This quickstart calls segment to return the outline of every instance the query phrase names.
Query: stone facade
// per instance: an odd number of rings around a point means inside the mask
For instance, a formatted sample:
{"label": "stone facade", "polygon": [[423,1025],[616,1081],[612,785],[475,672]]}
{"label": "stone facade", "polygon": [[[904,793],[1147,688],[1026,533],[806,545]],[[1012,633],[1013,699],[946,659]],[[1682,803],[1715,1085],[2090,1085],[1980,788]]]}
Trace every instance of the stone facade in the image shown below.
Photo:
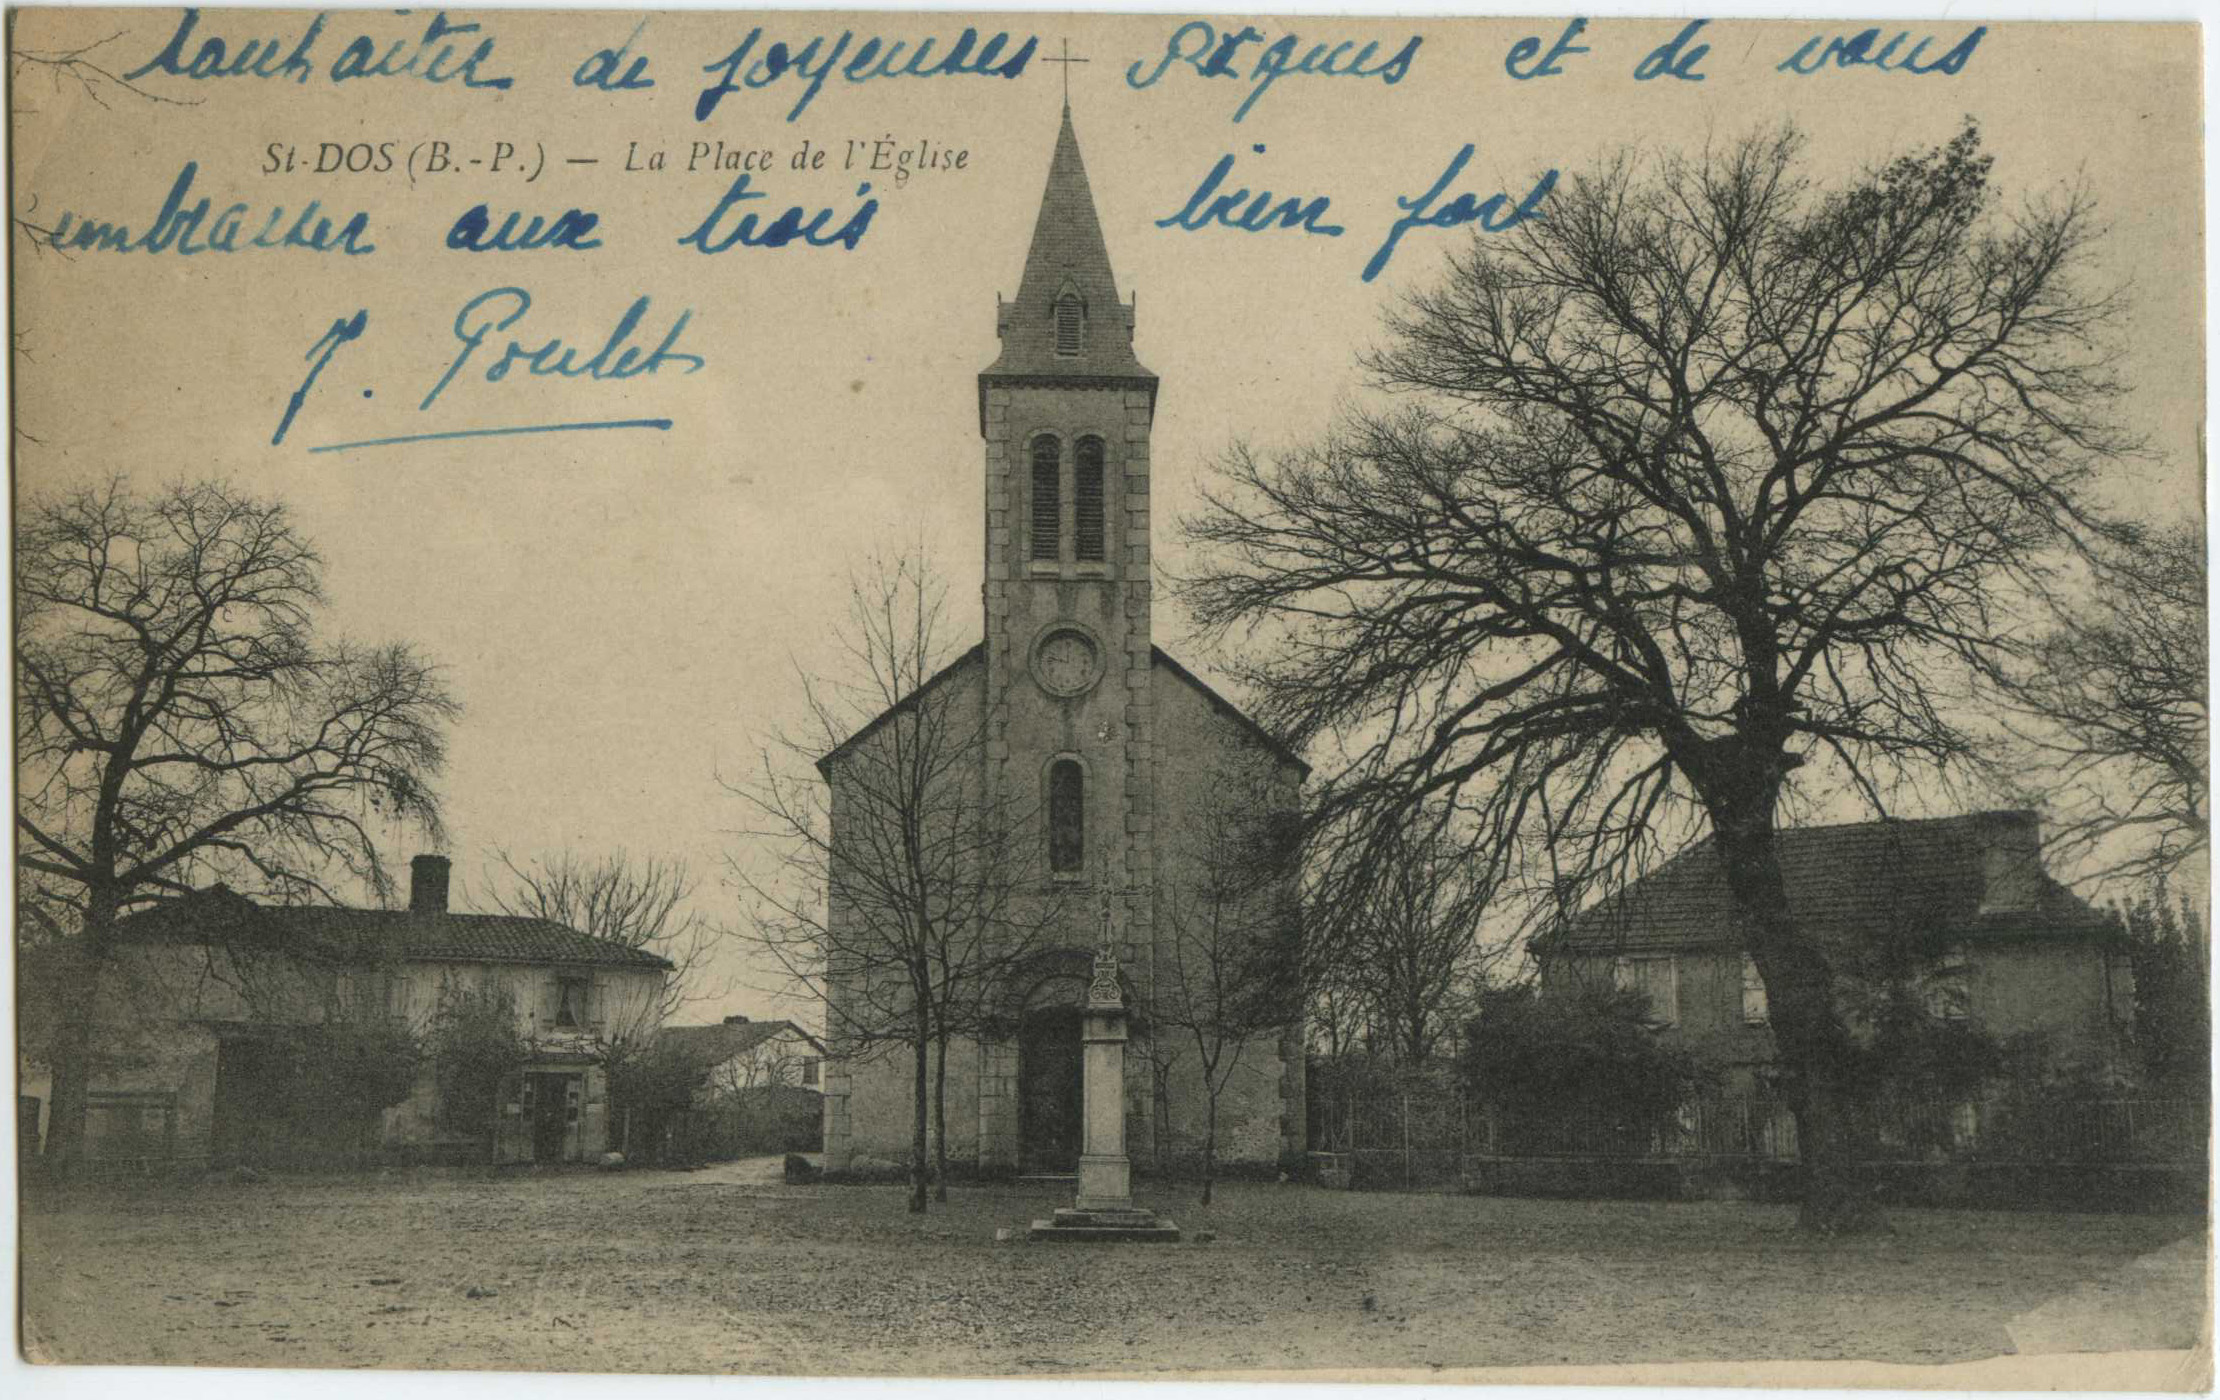
{"label": "stone facade", "polygon": [[[980,706],[986,736],[976,783],[1008,810],[1038,812],[1039,909],[1055,911],[1034,956],[1000,993],[1014,1024],[1067,1018],[1074,1056],[1093,953],[1104,937],[1102,891],[1112,891],[1114,949],[1133,1016],[1124,1064],[1127,1150],[1137,1170],[1199,1148],[1205,1102],[1192,1059],[1149,1020],[1166,968],[1167,913],[1192,875],[1181,863],[1210,789],[1233,770],[1248,774],[1258,808],[1293,808],[1305,767],[1152,642],[1150,435],[1159,383],[1133,355],[1134,306],[1119,299],[1067,111],[1018,295],[997,310],[1003,352],[978,382],[985,497],[984,642],[929,685],[958,707]],[[831,1168],[860,1159],[907,1160],[912,1140],[913,1062],[900,1044],[866,1044],[853,1034],[855,991],[834,977],[829,992],[824,1138]],[[1034,1033],[951,1046],[945,1088],[950,1160],[985,1168],[1038,1166],[1040,1143],[1026,1141],[1028,1056],[1064,1053]],[[1244,1048],[1220,1101],[1219,1156],[1234,1161],[1272,1161],[1303,1148],[1301,1028],[1292,1026]],[[1084,858],[1054,869],[1052,769],[1077,770]],[[1102,460],[1100,549],[1083,521],[1083,461]],[[843,748],[821,765],[830,787],[836,853],[843,837]],[[836,942],[855,931],[836,889],[827,914]],[[1036,467],[1054,479],[1036,496]],[[868,728],[850,746],[880,739]]]}
{"label": "stone facade", "polygon": [[461,1156],[507,1162],[592,1160],[621,1133],[609,1119],[603,1052],[608,1041],[653,1036],[669,965],[661,959],[536,920],[446,913],[441,861],[436,904],[404,912],[260,907],[218,886],[124,921],[98,990],[86,1141],[88,1157],[285,1161],[329,1150],[332,1144],[285,1141],[288,1124],[273,1116],[251,1071],[258,1055],[300,1029],[375,1022],[404,1029],[423,1043],[444,1000],[462,991],[507,1001],[532,1058],[504,1084],[494,1123],[457,1124],[441,1105],[433,1065],[425,1063],[410,1094],[365,1129],[355,1145],[402,1154]]}
{"label": "stone facade", "polygon": [[[2042,865],[2039,826],[2032,812],[1984,812],[1962,817],[1789,830],[1780,836],[1780,856],[1792,909],[1846,977],[1856,977],[1888,945],[1906,950],[1897,962],[1939,1012],[1967,1020],[1995,1038],[2033,1044],[2055,1070],[2110,1078],[2124,1071],[2133,1006],[2131,972],[2117,926],[2048,876]],[[1545,994],[1564,994],[1579,985],[1639,985],[1650,992],[1663,1032],[1730,1074],[1730,1089],[1746,1092],[1775,1052],[1765,998],[1736,942],[1716,856],[1707,841],[1680,855],[1614,899],[1585,912],[1569,927],[1537,941]]]}

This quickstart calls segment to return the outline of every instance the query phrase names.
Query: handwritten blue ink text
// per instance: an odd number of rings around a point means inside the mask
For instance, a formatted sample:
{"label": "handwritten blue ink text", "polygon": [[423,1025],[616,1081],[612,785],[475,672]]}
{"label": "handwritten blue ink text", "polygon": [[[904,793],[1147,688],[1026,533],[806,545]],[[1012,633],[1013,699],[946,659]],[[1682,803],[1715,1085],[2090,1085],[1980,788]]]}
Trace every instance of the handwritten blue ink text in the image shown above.
{"label": "handwritten blue ink text", "polygon": [[[316,72],[315,50],[330,16],[319,13],[287,53],[283,39],[257,38],[227,42],[222,36],[205,37],[188,58],[187,49],[201,18],[198,8],[187,8],[167,44],[151,60],[123,75],[131,82],[158,72],[194,80],[245,77],[288,80],[305,85]],[[481,34],[479,23],[452,24],[442,10],[436,13],[414,44],[404,39],[384,44],[365,34],[352,39],[330,66],[326,77],[335,85],[354,78],[407,77],[441,85],[458,80],[466,88],[509,89],[513,80],[507,76],[481,76],[478,65],[492,59],[495,38],[485,36],[458,62],[455,37]]]}
{"label": "handwritten blue ink text", "polygon": [[1809,75],[1831,65],[1843,70],[1863,66],[1885,71],[1898,71],[1919,75],[1935,73],[1954,75],[1962,71],[1985,35],[1987,27],[1979,25],[1938,58],[1922,63],[1922,56],[1933,38],[1922,37],[1906,52],[1898,52],[1912,36],[1902,31],[1883,42],[1881,29],[1870,28],[1850,37],[1815,36],[1779,65],[1776,71]]}
{"label": "handwritten blue ink text", "polygon": [[[1388,60],[1375,62],[1380,46],[1376,40],[1359,46],[1353,41],[1313,44],[1297,58],[1300,40],[1290,32],[1259,51],[1246,74],[1252,88],[1231,118],[1238,123],[1279,79],[1292,74],[1377,79],[1393,87],[1407,75],[1423,41],[1414,35]],[[1144,75],[1145,62],[1135,62],[1129,68],[1125,80],[1134,90],[1153,87],[1176,64],[1187,63],[1200,77],[1242,79],[1234,64],[1241,48],[1264,42],[1264,34],[1252,25],[1222,36],[1208,21],[1195,20],[1174,30],[1153,69]]]}
{"label": "handwritten blue ink text", "polygon": [[[1214,165],[1178,212],[1156,221],[1156,227],[1198,230],[1214,223],[1246,232],[1292,229],[1328,237],[1340,237],[1343,227],[1321,222],[1330,207],[1328,196],[1289,196],[1274,204],[1272,191],[1260,190],[1253,195],[1246,186],[1225,194],[1218,192],[1236,159],[1229,152]],[[1263,143],[1251,147],[1257,155],[1266,152]]]}
{"label": "handwritten blue ink text", "polygon": [[691,245],[705,255],[722,253],[737,245],[752,248],[781,248],[798,241],[813,248],[840,245],[845,251],[853,251],[867,232],[880,203],[868,197],[871,186],[867,181],[858,186],[857,195],[864,201],[836,231],[824,232],[835,211],[827,207],[810,213],[793,205],[767,225],[759,225],[756,211],[740,214],[720,236],[720,224],[744,202],[767,198],[763,191],[750,189],[751,175],[743,172],[728,188],[698,228],[678,239],[680,246]]}
{"label": "handwritten blue ink text", "polygon": [[1553,168],[1546,172],[1516,206],[1507,210],[1508,196],[1499,192],[1483,201],[1463,192],[1438,209],[1433,206],[1472,158],[1475,148],[1470,142],[1461,149],[1429,190],[1413,198],[1398,198],[1397,205],[1409,212],[1397,220],[1362,272],[1362,281],[1372,281],[1390,260],[1404,234],[1415,228],[1450,228],[1477,222],[1483,232],[1503,232],[1540,215],[1541,207],[1557,181],[1559,172]]}
{"label": "handwritten blue ink text", "polygon": [[[681,312],[652,352],[628,342],[650,308],[650,297],[637,296],[598,349],[581,361],[578,348],[553,337],[534,347],[512,339],[482,374],[487,383],[501,382],[513,368],[522,367],[529,375],[618,380],[656,374],[668,365],[680,365],[688,375],[705,367],[704,358],[675,348],[691,317],[691,308]],[[452,329],[462,348],[418,407],[427,411],[493,333],[508,331],[528,314],[533,300],[525,289],[511,286],[491,289],[470,299],[457,314]]]}
{"label": "handwritten blue ink text", "polygon": [[726,95],[744,89],[761,90],[793,74],[805,85],[785,120],[797,120],[837,68],[845,82],[858,84],[878,78],[956,76],[965,75],[1011,79],[1021,76],[1036,51],[1038,39],[1028,35],[1013,53],[1003,56],[1012,36],[999,31],[981,43],[976,29],[966,26],[944,53],[936,55],[934,38],[889,41],[870,35],[850,53],[855,34],[845,30],[832,40],[817,34],[796,48],[783,41],[773,41],[758,55],[754,53],[763,31],[757,26],[729,54],[704,66],[703,72],[721,75],[696,97],[695,120],[706,121]]}
{"label": "handwritten blue ink text", "polygon": [[198,162],[188,162],[181,168],[152,224],[136,237],[128,225],[63,213],[44,237],[53,247],[67,251],[175,253],[186,257],[205,252],[235,253],[256,249],[297,248],[355,256],[376,251],[368,239],[368,213],[356,211],[335,231],[333,218],[319,216],[320,201],[309,200],[288,225],[284,206],[272,206],[254,233],[255,213],[245,202],[232,203],[211,218],[212,201],[205,197],[188,206]]}

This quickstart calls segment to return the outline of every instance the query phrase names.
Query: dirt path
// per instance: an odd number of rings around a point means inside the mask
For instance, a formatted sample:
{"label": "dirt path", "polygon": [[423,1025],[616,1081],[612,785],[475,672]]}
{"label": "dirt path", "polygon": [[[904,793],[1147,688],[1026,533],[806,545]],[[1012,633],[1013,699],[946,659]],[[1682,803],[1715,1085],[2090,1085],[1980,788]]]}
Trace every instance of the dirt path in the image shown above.
{"label": "dirt path", "polygon": [[[663,1174],[680,1178],[675,1184],[713,1186],[784,1186],[784,1156],[761,1156],[741,1159],[727,1163],[712,1164],[695,1171]],[[805,1154],[805,1159],[816,1165],[821,1165],[821,1154]]]}
{"label": "dirt path", "polygon": [[[1894,1234],[1831,1244],[1800,1236],[1787,1209],[1751,1205],[1566,1202],[1329,1192],[1298,1186],[1227,1186],[1208,1210],[1178,1190],[1148,1196],[1190,1231],[1183,1244],[1089,1250],[994,1239],[1062,1202],[1056,1190],[966,1187],[925,1216],[906,1213],[901,1187],[787,1186],[763,1160],[694,1173],[643,1171],[474,1180],[289,1181],[31,1198],[24,1217],[25,1337],[37,1356],[79,1362],[550,1370],[992,1375],[1361,1369],[1439,1375],[1475,1368],[1788,1360],[1966,1361],[2009,1354],[2027,1316],[2061,1318],[2027,1340],[2048,1346],[2123,1272],[2140,1280],[2133,1308],[2177,1317],[2201,1295],[2201,1269],[2179,1267],[2196,1220],[1902,1211]],[[2134,1275],[2136,1260],[2170,1246],[2166,1267]]]}
{"label": "dirt path", "polygon": [[2081,1285],[2012,1320],[2008,1330],[2016,1351],[2028,1354],[2190,1349],[2203,1343],[2210,1308],[2205,1289],[2209,1263],[2207,1242],[2201,1238],[2186,1238],[2142,1256],[2099,1279]]}

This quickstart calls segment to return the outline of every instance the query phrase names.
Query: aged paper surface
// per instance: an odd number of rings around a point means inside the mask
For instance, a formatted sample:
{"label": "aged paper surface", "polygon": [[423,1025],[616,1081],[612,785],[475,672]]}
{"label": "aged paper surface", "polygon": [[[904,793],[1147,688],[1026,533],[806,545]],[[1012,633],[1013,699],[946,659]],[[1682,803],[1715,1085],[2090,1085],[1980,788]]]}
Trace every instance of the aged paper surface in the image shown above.
{"label": "aged paper surface", "polygon": [[[199,744],[228,761],[156,786],[105,840],[144,848],[118,917],[224,883],[227,938],[383,939],[386,926],[269,910],[386,911],[404,967],[508,969],[532,1038],[470,1125],[433,1069],[376,1106],[349,1165],[274,1166],[299,1123],[250,1106],[293,1018],[262,1009],[236,946],[141,994],[132,1045],[39,968],[20,974],[19,1136],[84,1157],[67,1175],[23,1155],[22,1349],[33,1362],[277,1367],[1958,1388],[2202,1389],[2211,1382],[2202,1160],[2124,1146],[2140,1176],[2097,1202],[2020,1186],[1891,1210],[1892,1235],[1814,1243],[1789,1198],[1736,1184],[1694,1201],[1595,1199],[1492,1166],[1451,1102],[1447,1175],[1419,1185],[1407,1090],[1390,1163],[1406,1190],[1337,1192],[1366,1148],[1321,1128],[1319,1023],[1235,1034],[1219,1200],[1203,1207],[1171,1144],[1200,1144],[1203,1098],[1174,1087],[1170,954],[1181,926],[1173,789],[1213,786],[1179,726],[1218,715],[1279,770],[1330,787],[1349,751],[1315,728],[1300,755],[1244,715],[1254,630],[1199,623],[1187,588],[1236,554],[1234,463],[1295,456],[1425,392],[1393,357],[1468,261],[1528,235],[1616,171],[1642,183],[1787,151],[1763,197],[1814,209],[1904,160],[1920,180],[1985,179],[1980,240],[1890,274],[1886,304],[1972,325],[2053,253],[2085,293],[2017,308],[2095,356],[2073,402],[2118,435],[1976,411],[1938,456],[2087,454],[2077,508],[2160,532],[2201,531],[2205,279],[2200,35],[2194,25],[864,13],[25,9],[10,12],[12,455],[18,546],[78,585],[110,568],[84,628],[112,630],[185,575],[133,570],[186,537],[239,544],[213,514],[281,508],[320,585],[274,608],[275,628],[177,683],[214,694],[300,635],[356,649],[244,692],[296,728],[249,742],[199,711],[133,739]],[[935,1139],[974,1171],[920,1217],[903,1211],[911,1060],[868,1039],[790,959],[825,893],[795,886],[774,772],[875,680],[851,628],[872,560],[930,561],[953,675],[988,617],[982,672],[1052,718],[999,720],[990,741],[1051,813],[1081,781],[1120,797],[1034,843],[1056,879],[1097,881],[1049,917],[1072,990],[1054,1049],[1039,998],[967,1027]],[[731,1049],[815,1125],[797,1180],[782,1145],[679,1173],[625,1105],[613,1044],[647,1045],[650,1019]],[[24,913],[24,947],[73,948],[97,842],[65,828],[105,800],[64,727],[19,768],[18,882],[70,913]],[[489,915],[602,932],[524,895],[567,856],[684,871],[674,916],[699,936],[631,960]],[[1716,206],[1665,241],[1689,254],[1633,275],[1661,319],[1611,352],[1641,359],[1701,316],[1766,318],[1690,269],[1722,268]],[[1075,1192],[1103,1229],[1137,1201],[1186,1231],[1164,1250],[1025,1237]],[[1888,811],[1950,824],[2034,790],[1904,775]],[[1666,960],[1644,990],[1760,1028],[1765,997]],[[1785,401],[1859,362],[1748,358]],[[409,1002],[427,1067],[456,983],[442,971]],[[1666,444],[1710,420],[1670,394],[1629,410]],[[1803,825],[1859,822],[1863,789],[1847,781],[1795,808]],[[1984,1131],[1969,1094],[1939,1109],[1935,1166]],[[1938,331],[1900,371],[1949,380],[1964,345]],[[2055,853],[2047,872],[2096,912],[2147,884],[2079,884]],[[1508,922],[1481,985],[1533,980]],[[96,709],[130,715],[132,676],[92,667]],[[267,785],[313,750],[334,776],[310,793]],[[2086,212],[2056,246],[2011,240],[2069,205]],[[2046,973],[2028,1016],[2083,991],[2072,970]],[[2193,1110],[2114,1077],[2102,1103]],[[344,702],[350,683],[392,707],[389,725]],[[2171,886],[2203,900],[2202,847]],[[54,699],[19,665],[19,713]],[[889,704],[934,673],[894,664]],[[666,1005],[656,958],[693,977]],[[1896,318],[1858,322],[1882,355]]]}

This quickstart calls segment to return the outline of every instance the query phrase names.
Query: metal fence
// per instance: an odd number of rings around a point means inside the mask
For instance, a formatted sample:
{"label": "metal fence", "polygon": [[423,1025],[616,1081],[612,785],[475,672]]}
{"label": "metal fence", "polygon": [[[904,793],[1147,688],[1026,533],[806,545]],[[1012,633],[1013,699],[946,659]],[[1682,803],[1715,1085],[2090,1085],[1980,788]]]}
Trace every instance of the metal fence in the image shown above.
{"label": "metal fence", "polygon": [[[1577,1109],[1513,1118],[1475,1102],[1407,1094],[1314,1103],[1311,1150],[1349,1159],[1364,1177],[1412,1184],[1452,1180],[1471,1159],[1550,1159],[1673,1162],[1794,1162],[1798,1145],[1795,1119],[1784,1103],[1760,1098],[1716,1098],[1689,1102],[1670,1114],[1647,1120]],[[1865,1158],[1872,1163],[1974,1163],[2040,1166],[2197,1166],[2205,1161],[2210,1130],[2209,1104],[2178,1097],[1897,1102],[1874,1105]]]}

